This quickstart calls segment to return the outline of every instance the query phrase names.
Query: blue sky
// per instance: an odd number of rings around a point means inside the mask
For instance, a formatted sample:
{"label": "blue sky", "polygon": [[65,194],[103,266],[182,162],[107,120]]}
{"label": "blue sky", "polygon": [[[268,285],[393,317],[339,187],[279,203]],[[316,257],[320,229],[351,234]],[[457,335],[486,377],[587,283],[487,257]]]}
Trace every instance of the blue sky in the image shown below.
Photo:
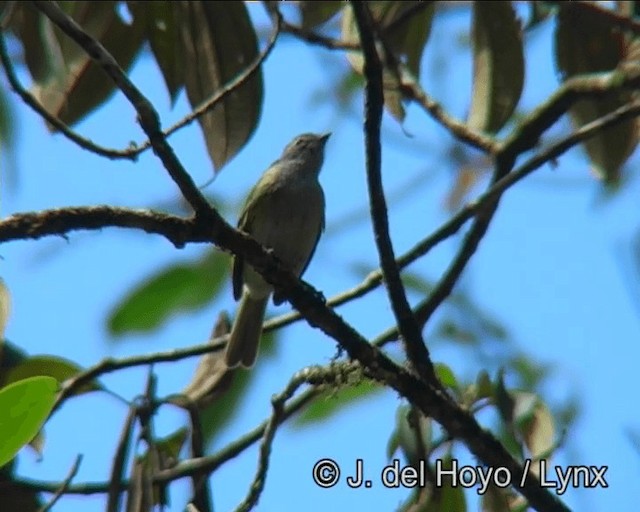
{"label": "blue sky", "polygon": [[[639,182],[633,175],[616,197],[606,199],[579,148],[561,158],[556,168],[546,166],[509,191],[459,286],[506,327],[519,348],[532,358],[553,368],[553,377],[544,391],[549,402],[579,394],[583,410],[555,464],[607,465],[609,489],[572,489],[563,497],[571,507],[582,510],[631,510],[639,498],[640,457],[626,437],[626,429],[640,427],[635,407],[640,313],[634,294],[639,280],[633,269],[632,243],[638,228],[637,199]],[[173,317],[159,332],[111,340],[104,322],[111,309],[134,284],[167,265],[196,258],[208,249],[197,244],[178,251],[162,238],[125,230],[108,229],[37,241],[13,242],[0,247],[0,274],[11,292],[13,308],[5,336],[31,354],[54,353],[88,366],[108,355],[123,356],[192,345],[204,341],[219,310],[236,308],[229,289],[202,311]],[[261,123],[249,144],[220,174],[206,191],[231,202],[239,202],[262,171],[294,135],[307,131],[332,131],[321,179],[327,198],[327,231],[304,278],[328,296],[358,284],[355,265],[378,266],[369,222],[343,226],[345,217],[366,210],[367,198],[359,100],[354,114],[342,119],[329,104],[310,101],[315,92],[332,95],[334,70],[346,65],[342,54],[300,44],[284,36],[264,66],[265,100]],[[79,149],[59,135],[50,136],[42,122],[22,105],[17,105],[17,184],[2,188],[0,215],[74,205],[108,204],[144,208],[175,202],[178,190],[150,152],[135,163],[105,160]],[[387,465],[386,446],[400,401],[393,392],[384,392],[320,425],[299,429],[285,426],[277,433],[267,483],[257,510],[282,510],[283,495],[290,509],[324,510],[328,507],[394,509],[409,493],[402,489],[319,489],[311,481],[311,469],[316,460],[330,456],[350,471],[358,457],[374,472]],[[404,127],[386,115],[383,127],[383,178],[390,194],[416,179],[419,184],[405,197],[389,203],[394,250],[399,255],[448,218],[444,205],[455,171],[447,153],[449,138],[425,113],[411,106]],[[78,452],[85,456],[75,482],[106,480],[126,410],[110,397],[92,394],[68,402],[46,426],[47,442],[42,462],[26,450],[19,457],[19,473],[37,479],[62,480]],[[263,362],[241,412],[217,441],[214,450],[254,427],[270,413],[270,396],[282,390],[293,373],[307,364],[327,364],[335,353],[335,342],[303,323],[297,323],[281,338],[277,355]],[[471,60],[457,36],[468,28],[468,17],[460,11],[436,21],[425,55],[423,85],[454,114],[463,118],[470,102]],[[125,147],[130,140],[143,140],[132,108],[118,96],[77,127],[83,134],[106,145]],[[527,46],[527,83],[521,109],[528,110],[557,87],[551,56],[551,24],[545,24]],[[230,510],[243,499],[256,467],[257,451],[254,446],[216,472],[211,481],[216,510]],[[340,309],[340,314],[366,336],[374,336],[392,324],[392,315],[382,289]],[[132,79],[159,109],[166,127],[188,110],[183,96],[172,111],[159,72],[145,55],[133,68]],[[196,183],[205,183],[213,173],[199,129],[192,125],[169,140]],[[158,366],[160,396],[177,391],[188,382],[197,360]],[[439,278],[456,249],[458,238],[447,241],[410,269],[430,279]],[[131,398],[144,390],[145,369],[133,369],[104,377],[105,385]],[[433,357],[466,376],[479,369],[472,359],[441,343],[433,347]],[[100,510],[101,498],[63,499],[55,510]],[[165,435],[184,423],[185,416],[168,408],[158,419],[158,432]],[[176,485],[172,510],[180,510],[187,482]],[[270,309],[272,314],[287,312],[287,305]],[[637,166],[635,156],[626,166],[629,173]],[[257,20],[264,21],[262,12],[253,8]]]}

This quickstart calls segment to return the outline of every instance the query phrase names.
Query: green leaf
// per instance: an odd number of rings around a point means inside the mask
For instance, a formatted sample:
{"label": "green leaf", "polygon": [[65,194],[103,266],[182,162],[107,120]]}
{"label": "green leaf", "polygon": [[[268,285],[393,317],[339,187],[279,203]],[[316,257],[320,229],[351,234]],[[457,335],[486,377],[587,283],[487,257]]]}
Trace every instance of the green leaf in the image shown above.
{"label": "green leaf", "polygon": [[[180,453],[188,436],[189,432],[188,428],[183,427],[178,429],[169,435],[163,438],[156,439],[154,443],[154,449],[160,458],[159,463],[161,469],[167,469],[176,466]],[[149,457],[149,449],[137,458],[142,463],[147,464]]]}
{"label": "green leaf", "polygon": [[454,390],[458,390],[459,386],[457,379],[454,373],[450,367],[443,363],[435,363],[434,365],[436,374],[440,381],[446,386]]}
{"label": "green leaf", "polygon": [[9,370],[18,364],[23,360],[27,358],[27,354],[17,346],[9,341],[0,339],[0,387],[4,386],[6,376]]}
{"label": "green leaf", "polygon": [[145,2],[131,1],[127,3],[133,14],[134,18],[144,24],[147,38],[154,56],[162,74],[170,96],[171,102],[175,102],[178,93],[184,85],[184,78],[183,59],[181,55],[181,42],[180,29],[177,18],[176,5],[172,2]]}
{"label": "green leaf", "polygon": [[472,405],[481,400],[486,398],[490,398],[494,396],[494,387],[486,370],[482,369],[478,374],[474,383],[466,387],[462,393],[461,403],[466,408],[471,408]]}
{"label": "green leaf", "polygon": [[[257,37],[244,3],[231,1],[214,2],[181,2],[176,5],[180,14],[179,23],[182,36],[182,57],[184,65],[186,90],[191,107],[195,108],[245,69],[259,54]],[[260,118],[263,100],[263,84],[262,73],[259,68],[252,77],[237,88],[212,110],[198,118],[216,172],[235,155],[246,143],[254,131]]]}
{"label": "green leaf", "polygon": [[108,328],[111,335],[120,336],[133,332],[148,332],[158,328],[174,314],[179,312],[196,310],[207,304],[217,295],[226,279],[229,270],[228,257],[221,252],[211,251],[202,260],[192,263],[178,264],[165,269],[154,275],[138,286],[114,308],[108,319]]}
{"label": "green leaf", "polygon": [[[48,19],[42,19],[43,31],[51,35],[42,51],[48,58],[52,71],[43,79],[38,81],[34,91],[37,98],[48,111],[69,125],[75,124],[108,99],[116,90],[115,85],[98,64],[94,63],[87,53],[58,28],[52,26]],[[80,1],[63,3],[62,7],[81,27],[101,43],[116,60],[122,69],[126,71],[130,68],[141,48],[144,41],[144,25],[135,21],[131,25],[122,20],[118,12],[118,2],[112,1],[99,2]]]}
{"label": "green leaf", "polygon": [[520,99],[524,82],[524,57],[521,27],[510,1],[496,1],[492,2],[474,2],[472,31],[474,71],[473,76],[473,95],[467,124],[474,129],[494,133],[501,129],[511,116]]}
{"label": "green leaf", "polygon": [[[9,370],[3,383],[8,384],[31,377],[38,376],[48,376],[54,378],[60,385],[67,380],[72,378],[83,372],[83,368],[71,361],[60,357],[47,355],[27,357]],[[74,395],[82,394],[91,391],[103,389],[101,385],[96,381],[91,381],[74,392]]]}
{"label": "green leaf", "polygon": [[500,369],[495,385],[495,391],[494,396],[499,413],[505,423],[510,426],[513,423],[515,403],[511,393],[507,389],[504,382],[504,372]]}
{"label": "green leaf", "polygon": [[386,453],[389,460],[393,457],[399,447],[409,464],[417,465],[419,461],[427,458],[431,449],[433,428],[431,419],[425,416],[417,410],[408,405],[404,404],[399,406],[396,412],[396,426],[389,439]]}
{"label": "green leaf", "polygon": [[350,385],[342,387],[338,389],[330,389],[322,393],[297,416],[296,416],[294,424],[297,427],[305,426],[309,424],[327,420],[340,411],[358,401],[369,398],[386,389],[370,379],[364,379],[354,385]]}
{"label": "green leaf", "polygon": [[334,16],[341,8],[345,6],[345,3],[341,1],[303,1],[297,2],[300,13],[301,21],[301,25],[304,29],[309,30],[313,29],[323,24]]}
{"label": "green leaf", "polygon": [[[555,36],[555,48],[556,64],[564,79],[583,74],[601,72],[614,70],[623,60],[637,60],[638,45],[626,41],[623,32],[619,31],[600,16],[592,14],[582,9],[575,9],[570,5],[562,5],[558,15]],[[609,128],[588,139],[583,145],[598,177],[604,179],[606,184],[616,184],[619,180],[621,167],[636,147],[638,142],[638,121],[633,119]],[[636,93],[630,90],[612,92],[601,97],[581,100],[573,105],[569,112],[574,127],[580,127],[633,101]]]}
{"label": "green leaf", "polygon": [[22,380],[0,389],[0,438],[0,467],[12,460],[21,448],[34,438],[43,425],[52,409],[58,389],[58,382],[51,377],[41,376]]}

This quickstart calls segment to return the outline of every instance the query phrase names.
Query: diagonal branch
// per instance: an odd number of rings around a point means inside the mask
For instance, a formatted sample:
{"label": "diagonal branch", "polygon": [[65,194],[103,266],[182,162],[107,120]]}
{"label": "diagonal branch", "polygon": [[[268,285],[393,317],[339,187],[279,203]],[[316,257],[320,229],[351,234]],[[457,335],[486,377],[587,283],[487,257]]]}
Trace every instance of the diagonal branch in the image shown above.
{"label": "diagonal branch", "polygon": [[364,56],[365,94],[365,134],[367,178],[371,208],[371,215],[382,271],[387,288],[392,309],[397,320],[400,332],[404,341],[408,358],[418,373],[429,382],[437,386],[438,381],[419,327],[410,308],[395,259],[392,243],[389,234],[387,207],[382,184],[381,171],[380,129],[384,99],[382,76],[382,66],[376,48],[373,32],[372,20],[366,3],[352,2],[354,17],[362,43]]}

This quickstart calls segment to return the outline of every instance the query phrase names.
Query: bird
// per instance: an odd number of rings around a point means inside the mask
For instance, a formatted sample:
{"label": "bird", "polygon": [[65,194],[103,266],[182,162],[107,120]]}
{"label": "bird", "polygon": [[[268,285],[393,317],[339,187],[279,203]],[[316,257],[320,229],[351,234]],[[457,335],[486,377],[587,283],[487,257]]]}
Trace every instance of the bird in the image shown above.
{"label": "bird", "polygon": [[[294,138],[285,148],[281,156],[265,171],[249,194],[239,217],[238,228],[269,249],[298,277],[304,273],[314,253],[325,224],[325,196],[318,179],[324,160],[325,146],[330,134],[303,133]],[[239,255],[233,257],[232,275],[233,297],[240,302],[225,352],[224,360],[228,368],[242,367],[251,369],[256,361],[264,316],[269,298],[273,293],[273,303],[279,306],[285,299]]]}

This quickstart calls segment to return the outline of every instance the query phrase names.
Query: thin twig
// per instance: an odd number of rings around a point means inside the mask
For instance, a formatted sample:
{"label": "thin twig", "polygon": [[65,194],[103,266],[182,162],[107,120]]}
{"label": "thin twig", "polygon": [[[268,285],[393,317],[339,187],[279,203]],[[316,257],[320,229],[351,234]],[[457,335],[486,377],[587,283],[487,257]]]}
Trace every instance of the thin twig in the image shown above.
{"label": "thin twig", "polygon": [[118,359],[107,358],[74,377],[66,382],[56,400],[53,409],[54,412],[79,388],[100,376],[114,371],[136,366],[148,365],[154,363],[169,362],[222,350],[226,345],[227,337],[225,336],[219,340],[183,349],[176,349],[168,351],[149,354]]}
{"label": "thin twig", "polygon": [[285,411],[284,408],[286,401],[292,397],[299,387],[308,382],[308,371],[305,369],[295,374],[286,387],[284,391],[276,395],[272,399],[272,406],[273,410],[269,420],[267,421],[259,449],[259,457],[257,470],[247,495],[236,509],[236,512],[247,512],[255,506],[264,488],[271,450],[272,445],[277,429],[281,422]]}
{"label": "thin twig", "polygon": [[121,494],[123,490],[122,479],[127,458],[131,445],[131,438],[135,420],[137,416],[137,412],[135,406],[130,406],[117,447],[111,470],[110,477],[107,487],[107,504],[106,508],[107,512],[116,512],[119,508]]}
{"label": "thin twig", "polygon": [[46,504],[39,509],[39,512],[48,512],[67,491],[73,479],[77,473],[79,469],[82,459],[82,455],[78,453],[73,464],[69,471],[67,476],[61,484],[59,488],[52,497],[47,504]]}

